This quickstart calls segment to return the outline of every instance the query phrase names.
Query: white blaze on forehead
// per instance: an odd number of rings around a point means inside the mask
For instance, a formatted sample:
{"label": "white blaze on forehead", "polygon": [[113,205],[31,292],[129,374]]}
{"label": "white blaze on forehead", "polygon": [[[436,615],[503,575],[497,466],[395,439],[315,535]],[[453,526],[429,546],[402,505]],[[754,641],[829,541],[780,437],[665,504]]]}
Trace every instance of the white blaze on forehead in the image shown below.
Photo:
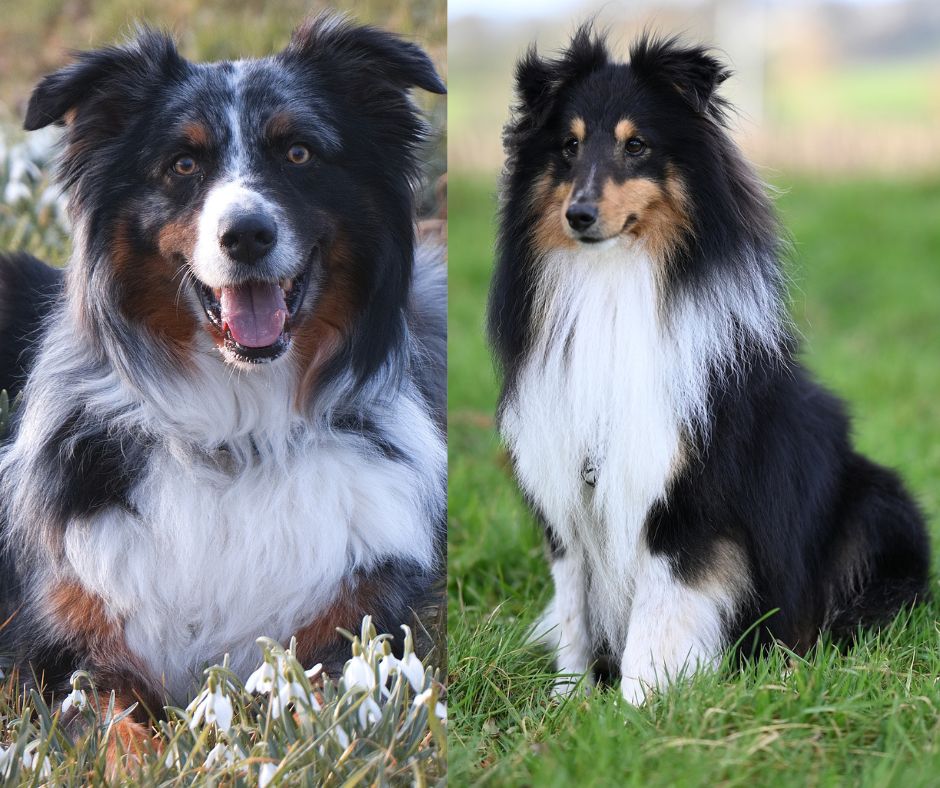
{"label": "white blaze on forehead", "polygon": [[243,113],[239,110],[242,106],[242,96],[241,85],[246,68],[245,61],[240,60],[232,63],[232,71],[229,77],[229,82],[231,89],[231,102],[228,108],[227,116],[230,134],[230,145],[228,158],[228,167],[234,178],[245,177],[249,161],[247,146],[242,134],[241,120]]}

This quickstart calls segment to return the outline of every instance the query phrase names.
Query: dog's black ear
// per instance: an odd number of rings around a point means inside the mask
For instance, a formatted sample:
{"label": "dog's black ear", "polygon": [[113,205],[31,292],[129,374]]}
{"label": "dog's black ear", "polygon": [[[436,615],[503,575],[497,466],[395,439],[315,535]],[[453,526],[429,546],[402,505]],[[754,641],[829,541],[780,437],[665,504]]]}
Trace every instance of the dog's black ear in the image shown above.
{"label": "dog's black ear", "polygon": [[25,129],[31,131],[56,123],[66,123],[87,104],[99,106],[103,103],[112,103],[119,114],[128,112],[126,101],[145,85],[155,73],[164,74],[169,70],[180,67],[183,62],[171,38],[164,34],[147,28],[142,28],[133,42],[121,47],[109,47],[88,52],[76,53],[76,61],[41,80],[31,95],[24,124]]}
{"label": "dog's black ear", "polygon": [[418,46],[391,33],[373,27],[356,25],[344,17],[331,14],[321,14],[300,26],[293,34],[286,51],[286,55],[295,55],[325,64],[333,64],[336,69],[361,71],[369,74],[371,78],[389,82],[401,89],[407,89],[415,86],[435,94],[446,94],[446,88],[427,54]]}
{"label": "dog's black ear", "polygon": [[630,66],[637,75],[649,80],[671,85],[696,112],[722,118],[726,107],[726,102],[717,95],[717,89],[733,73],[704,47],[683,45],[677,37],[659,39],[645,34],[632,45],[630,52]]}
{"label": "dog's black ear", "polygon": [[607,64],[609,59],[604,35],[595,34],[592,23],[585,23],[578,28],[567,47],[558,59],[544,59],[539,56],[534,46],[530,48],[516,66],[516,91],[521,103],[521,109],[535,116],[541,116],[548,110],[563,88],[572,85]]}

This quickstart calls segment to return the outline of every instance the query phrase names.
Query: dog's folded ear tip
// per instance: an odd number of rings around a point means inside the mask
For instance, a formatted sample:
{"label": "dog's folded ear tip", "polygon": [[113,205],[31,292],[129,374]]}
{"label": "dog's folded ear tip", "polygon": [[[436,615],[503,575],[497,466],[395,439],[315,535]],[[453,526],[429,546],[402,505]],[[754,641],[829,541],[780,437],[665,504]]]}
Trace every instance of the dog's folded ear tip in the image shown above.
{"label": "dog's folded ear tip", "polygon": [[439,77],[437,77],[426,84],[421,86],[422,87],[429,92],[439,95],[447,95],[447,87]]}

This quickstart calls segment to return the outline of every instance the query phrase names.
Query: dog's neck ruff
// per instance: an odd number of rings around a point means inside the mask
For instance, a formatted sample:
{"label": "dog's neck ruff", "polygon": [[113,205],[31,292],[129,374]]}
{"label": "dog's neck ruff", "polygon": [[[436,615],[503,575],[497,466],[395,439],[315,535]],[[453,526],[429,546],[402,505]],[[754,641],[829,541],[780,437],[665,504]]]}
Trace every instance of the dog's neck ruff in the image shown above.
{"label": "dog's neck ruff", "polygon": [[[612,598],[630,599],[633,567],[642,529],[651,507],[665,498],[671,480],[708,432],[713,376],[735,375],[740,363],[737,353],[742,341],[777,346],[780,329],[775,291],[759,281],[721,281],[689,294],[663,292],[660,266],[637,244],[622,243],[605,250],[556,251],[542,259],[534,287],[530,346],[503,404],[499,426],[512,455],[521,485],[536,503],[563,546],[583,553],[595,579]],[[627,619],[614,613],[610,626]]]}

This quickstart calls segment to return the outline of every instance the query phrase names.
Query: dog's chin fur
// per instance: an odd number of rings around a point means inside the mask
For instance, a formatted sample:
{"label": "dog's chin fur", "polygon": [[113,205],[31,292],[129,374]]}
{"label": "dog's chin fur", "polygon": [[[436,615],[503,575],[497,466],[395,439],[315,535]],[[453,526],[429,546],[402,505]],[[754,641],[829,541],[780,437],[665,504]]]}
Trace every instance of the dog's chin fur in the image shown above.
{"label": "dog's chin fur", "polygon": [[[414,245],[413,194],[422,124],[405,92],[413,84],[443,91],[424,53],[387,33],[323,18],[298,30],[289,49],[275,58],[189,70],[166,39],[149,32],[127,47],[90,54],[37,88],[27,125],[53,122],[56,92],[94,65],[93,76],[127,56],[153,68],[155,85],[165,78],[156,61],[187,76],[223,125],[268,111],[256,89],[278,73],[295,83],[307,77],[368,80],[386,100],[381,119],[346,117],[324,92],[309,111],[316,122],[344,115],[324,131],[331,145],[365,145],[364,134],[377,135],[390,163],[379,178],[325,164],[338,185],[330,195],[281,183],[304,172],[248,171],[247,136],[201,122],[195,133],[240,141],[234,155],[219,160],[217,182],[187,196],[187,212],[177,217],[174,198],[161,213],[152,207],[165,197],[144,177],[126,203],[145,207],[131,217],[104,186],[107,161],[81,137],[96,134],[95,108],[80,105],[69,126],[63,172],[70,183],[76,235],[66,281],[27,255],[0,257],[0,314],[9,315],[3,330],[30,348],[28,375],[10,439],[0,451],[0,509],[5,561],[19,582],[4,584],[3,615],[17,611],[2,643],[53,690],[77,668],[89,669],[101,688],[158,713],[166,699],[184,705],[208,665],[228,655],[242,678],[258,659],[257,637],[298,638],[298,658],[338,675],[350,648],[336,628],[355,629],[368,613],[382,630],[393,634],[431,601],[443,568],[446,468],[444,409],[446,289],[442,248]],[[162,246],[194,244],[200,198],[248,176],[264,184],[282,232],[297,248],[313,248],[306,225],[320,221],[333,232],[323,261],[317,260],[305,300],[291,319],[292,340],[283,356],[266,364],[242,364],[227,357],[194,288],[181,283],[176,268],[183,255]],[[23,376],[22,360],[7,359],[0,383]],[[366,194],[377,215],[364,214],[348,194]],[[402,58],[395,71],[369,57]],[[100,102],[127,83],[100,86]],[[7,307],[17,303],[36,306],[21,317]],[[343,65],[350,57],[358,64],[353,77]],[[342,237],[349,226],[359,227],[355,239]]]}
{"label": "dog's chin fur", "polygon": [[[922,515],[893,473],[855,454],[841,404],[813,382],[797,360],[783,301],[779,232],[764,190],[723,129],[724,105],[714,92],[726,72],[705,50],[643,39],[633,47],[630,67],[611,62],[604,43],[584,28],[558,60],[546,61],[531,52],[516,70],[520,104],[506,134],[508,161],[501,208],[498,259],[490,296],[489,333],[504,379],[498,421],[523,492],[547,534],[556,596],[531,635],[555,652],[561,689],[566,691],[584,674],[608,665],[631,703],[693,669],[717,665],[723,651],[738,641],[745,656],[778,639],[800,653],[809,648],[823,629],[850,638],[858,626],[882,624],[925,594],[929,555]],[[601,133],[611,135],[623,119],[655,142],[645,159],[610,166],[614,183],[642,183],[666,218],[653,233],[638,232],[603,245],[578,244],[559,226],[569,201],[597,183],[604,159],[579,186],[578,169],[557,156],[569,127],[582,137],[579,152]]]}

